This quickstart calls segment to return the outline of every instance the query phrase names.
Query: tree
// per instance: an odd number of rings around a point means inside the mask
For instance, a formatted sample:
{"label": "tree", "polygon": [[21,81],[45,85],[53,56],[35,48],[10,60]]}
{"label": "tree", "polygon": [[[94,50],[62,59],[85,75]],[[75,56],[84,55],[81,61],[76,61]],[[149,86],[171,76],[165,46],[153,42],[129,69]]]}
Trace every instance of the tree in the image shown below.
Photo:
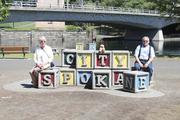
{"label": "tree", "polygon": [[5,1],[4,0],[0,0],[0,21],[1,21],[5,20],[8,16],[9,15],[7,6],[5,5]]}
{"label": "tree", "polygon": [[150,0],[153,1],[155,4],[156,2],[157,8],[162,14],[167,14],[171,16],[180,16],[180,0],[162,0],[164,1],[160,0]]}

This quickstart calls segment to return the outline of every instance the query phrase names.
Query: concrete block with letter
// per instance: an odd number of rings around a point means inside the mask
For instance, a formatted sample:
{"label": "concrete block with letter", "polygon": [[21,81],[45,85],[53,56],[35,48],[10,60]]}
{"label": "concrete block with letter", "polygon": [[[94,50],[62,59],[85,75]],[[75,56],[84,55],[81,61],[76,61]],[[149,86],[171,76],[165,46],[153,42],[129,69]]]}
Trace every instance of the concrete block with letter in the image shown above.
{"label": "concrete block with letter", "polygon": [[62,63],[61,63],[63,67],[75,68],[76,66],[76,50],[74,49],[63,49],[61,52],[62,57],[61,60]]}
{"label": "concrete block with letter", "polygon": [[93,70],[88,70],[80,69],[75,72],[77,72],[77,76],[76,83],[77,81],[77,86],[84,86],[88,83],[92,83],[93,75]]}
{"label": "concrete block with letter", "polygon": [[76,85],[76,70],[75,69],[65,68],[60,68],[60,85]]}
{"label": "concrete block with letter", "polygon": [[147,91],[149,86],[149,74],[148,72],[136,71],[126,71],[125,73],[124,71],[123,78],[124,76],[123,85],[123,89],[126,91],[133,92],[137,93],[135,92]]}
{"label": "concrete block with letter", "polygon": [[39,73],[38,84],[38,88],[55,88],[59,86],[59,69],[46,69],[48,70],[44,70]]}

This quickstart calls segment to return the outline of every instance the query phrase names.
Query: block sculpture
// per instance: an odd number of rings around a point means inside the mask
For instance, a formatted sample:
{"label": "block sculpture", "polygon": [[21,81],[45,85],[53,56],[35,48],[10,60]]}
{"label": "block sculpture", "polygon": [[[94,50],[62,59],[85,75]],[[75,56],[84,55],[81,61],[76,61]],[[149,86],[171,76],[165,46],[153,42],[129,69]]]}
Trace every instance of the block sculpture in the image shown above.
{"label": "block sculpture", "polygon": [[92,83],[93,75],[93,71],[91,70],[86,70],[80,69],[82,70],[77,70],[77,79],[76,80],[77,86],[84,86],[88,83]]}
{"label": "block sculpture", "polygon": [[109,51],[104,52],[106,53],[100,54],[96,51],[95,54],[95,68],[99,68],[108,69],[109,68],[110,70],[111,66],[111,52]]}
{"label": "block sculpture", "polygon": [[111,72],[112,76],[111,80],[112,82],[112,86],[119,86],[117,87],[121,86],[122,88],[123,84],[123,78],[124,80],[123,73],[128,70],[112,70],[112,74]]}
{"label": "block sculpture", "polygon": [[62,52],[62,57],[61,62],[62,60],[62,66],[64,67],[75,68],[76,66],[76,50],[70,49],[66,49],[62,50],[61,54]]}
{"label": "block sculpture", "polygon": [[60,85],[76,85],[76,70],[75,69],[65,68],[61,68],[59,69],[60,71]]}
{"label": "block sculpture", "polygon": [[54,69],[50,70],[44,70],[39,73],[38,84],[38,88],[54,88],[58,87],[59,83],[59,70],[57,69]]}
{"label": "block sculpture", "polygon": [[95,89],[107,89],[111,88],[111,71],[109,70],[94,70],[93,73],[93,77],[92,88]]}
{"label": "block sculpture", "polygon": [[135,92],[135,93],[137,92],[144,91],[148,90],[149,84],[149,74],[148,72],[136,71],[126,71],[128,72],[124,72],[124,76],[122,77],[124,77],[123,84],[123,89],[130,92]]}

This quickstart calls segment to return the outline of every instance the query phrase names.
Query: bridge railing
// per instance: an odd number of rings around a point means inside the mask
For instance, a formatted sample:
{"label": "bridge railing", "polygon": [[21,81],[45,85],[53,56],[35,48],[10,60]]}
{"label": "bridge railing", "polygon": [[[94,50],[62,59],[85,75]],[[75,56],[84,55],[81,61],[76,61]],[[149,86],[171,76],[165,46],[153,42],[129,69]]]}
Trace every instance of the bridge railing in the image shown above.
{"label": "bridge railing", "polygon": [[67,10],[65,11],[69,10],[72,11],[95,12],[104,12],[117,13],[134,14],[138,14],[155,15],[159,15],[159,12],[156,10],[137,9],[128,8],[114,7],[104,6],[90,5],[86,5],[70,4],[57,4],[41,5],[37,5],[39,4],[35,2],[19,1],[15,1],[17,2],[9,3],[5,3],[8,5],[12,7],[13,8],[28,8],[39,9],[58,10]]}

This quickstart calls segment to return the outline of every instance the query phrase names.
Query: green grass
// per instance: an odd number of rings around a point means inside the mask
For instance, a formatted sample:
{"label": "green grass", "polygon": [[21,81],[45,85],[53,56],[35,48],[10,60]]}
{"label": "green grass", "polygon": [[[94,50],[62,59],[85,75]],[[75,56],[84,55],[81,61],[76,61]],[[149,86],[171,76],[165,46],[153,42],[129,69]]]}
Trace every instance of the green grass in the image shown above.
{"label": "green grass", "polygon": [[35,23],[33,22],[15,22],[13,23],[2,23],[0,24],[0,28],[6,30],[31,30],[35,29]]}
{"label": "green grass", "polygon": [[[0,54],[0,59],[20,59],[24,59],[24,58],[23,54],[5,54],[4,58],[3,57],[3,56],[4,55]],[[33,53],[30,53],[25,55],[25,59],[33,59]],[[62,56],[56,54],[54,57],[55,60],[60,61],[60,57]]]}

